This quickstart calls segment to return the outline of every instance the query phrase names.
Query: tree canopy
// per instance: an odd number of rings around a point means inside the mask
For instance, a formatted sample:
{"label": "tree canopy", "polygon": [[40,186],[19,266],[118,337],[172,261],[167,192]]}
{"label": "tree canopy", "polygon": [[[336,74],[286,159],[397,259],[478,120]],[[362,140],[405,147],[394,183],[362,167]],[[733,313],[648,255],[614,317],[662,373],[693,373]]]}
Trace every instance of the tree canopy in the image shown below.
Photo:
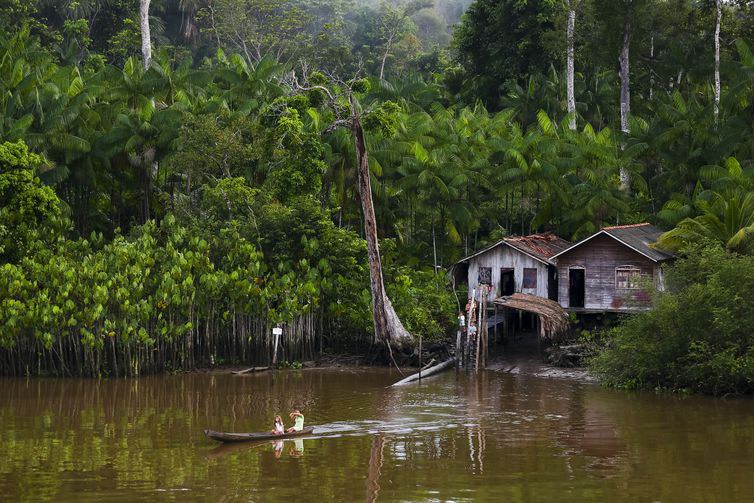
{"label": "tree canopy", "polygon": [[[142,59],[138,1],[89,0],[70,4],[41,1],[0,3],[0,34],[0,259],[5,263],[0,296],[6,307],[4,348],[31,356],[47,350],[49,369],[60,374],[86,341],[89,374],[112,369],[138,373],[131,363],[103,361],[107,343],[121,350],[164,346],[180,366],[190,366],[189,354],[208,362],[219,344],[235,344],[233,353],[269,351],[266,322],[301,327],[297,359],[316,346],[351,347],[371,340],[367,245],[359,188],[358,147],[344,120],[364,111],[364,142],[387,291],[411,333],[440,339],[451,329],[456,296],[438,272],[466,254],[506,235],[548,231],[576,240],[606,225],[651,221],[669,232],[663,240],[680,250],[711,239],[738,255],[750,253],[752,194],[754,190],[754,45],[751,1],[726,2],[722,11],[719,112],[715,114],[715,16],[712,3],[693,0],[645,0],[639,3],[574,0],[405,2],[401,1],[290,0],[152,1],[150,12],[152,58],[146,68]],[[565,63],[568,5],[575,9],[575,114],[567,115]],[[618,56],[625,42],[630,43],[630,128],[622,128]],[[132,359],[154,368],[168,364],[145,357]],[[171,304],[173,298],[196,299],[188,306]],[[201,339],[207,333],[225,334],[208,342]],[[620,183],[628,172],[630,187]]]}

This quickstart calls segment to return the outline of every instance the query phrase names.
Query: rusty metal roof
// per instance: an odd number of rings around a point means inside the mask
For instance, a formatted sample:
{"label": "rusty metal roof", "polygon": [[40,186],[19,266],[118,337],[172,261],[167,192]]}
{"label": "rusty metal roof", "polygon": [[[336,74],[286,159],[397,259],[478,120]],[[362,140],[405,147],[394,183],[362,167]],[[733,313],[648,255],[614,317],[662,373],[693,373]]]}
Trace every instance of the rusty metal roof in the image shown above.
{"label": "rusty metal roof", "polygon": [[557,236],[549,231],[545,233],[528,235],[529,236],[513,236],[504,238],[505,242],[513,247],[545,262],[549,262],[550,258],[571,246],[570,242]]}
{"label": "rusty metal roof", "polygon": [[570,247],[571,243],[561,238],[550,232],[535,234],[524,236],[512,236],[506,237],[458,261],[458,263],[465,262],[498,246],[504,244],[535,259],[545,263],[551,263],[550,258],[562,251]]}

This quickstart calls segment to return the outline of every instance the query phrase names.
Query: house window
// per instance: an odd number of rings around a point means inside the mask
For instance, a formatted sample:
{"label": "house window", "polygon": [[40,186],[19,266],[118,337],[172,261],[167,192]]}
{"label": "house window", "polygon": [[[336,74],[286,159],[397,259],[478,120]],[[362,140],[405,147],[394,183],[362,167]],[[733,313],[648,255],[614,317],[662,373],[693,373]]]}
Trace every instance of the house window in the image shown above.
{"label": "house window", "polygon": [[523,268],[523,279],[522,288],[527,289],[537,289],[537,268]]}
{"label": "house window", "polygon": [[616,289],[640,289],[641,270],[634,266],[622,266],[616,268],[615,277],[615,283]]}
{"label": "house window", "polygon": [[479,284],[490,285],[492,284],[492,267],[479,267],[478,282]]}

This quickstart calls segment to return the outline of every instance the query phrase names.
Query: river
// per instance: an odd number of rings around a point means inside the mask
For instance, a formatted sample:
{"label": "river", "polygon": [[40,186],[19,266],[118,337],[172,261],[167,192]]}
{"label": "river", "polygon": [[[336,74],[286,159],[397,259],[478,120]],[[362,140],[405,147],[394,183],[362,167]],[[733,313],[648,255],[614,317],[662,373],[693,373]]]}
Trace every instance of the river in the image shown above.
{"label": "river", "polygon": [[[476,377],[451,371],[418,384],[399,388],[385,387],[399,377],[387,369],[312,369],[241,376],[225,374],[194,374],[121,380],[47,379],[0,379],[0,499],[10,501],[306,501],[486,501],[537,502],[541,501],[724,502],[754,501],[754,401],[747,399],[721,399],[624,392],[604,389],[594,384],[485,370]],[[203,436],[204,427],[222,431],[257,431],[271,428],[274,413],[286,414],[294,407],[300,407],[308,424],[317,427],[313,439],[220,447]]]}

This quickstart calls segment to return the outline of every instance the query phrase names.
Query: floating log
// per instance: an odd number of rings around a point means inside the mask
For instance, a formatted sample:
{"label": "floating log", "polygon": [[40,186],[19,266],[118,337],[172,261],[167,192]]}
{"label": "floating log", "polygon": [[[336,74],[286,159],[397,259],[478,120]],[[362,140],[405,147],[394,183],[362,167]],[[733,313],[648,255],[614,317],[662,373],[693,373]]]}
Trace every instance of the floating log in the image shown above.
{"label": "floating log", "polygon": [[258,372],[269,370],[272,368],[270,366],[266,366],[264,367],[253,367],[238,371],[231,371],[232,374],[237,375],[242,375],[247,373]]}
{"label": "floating log", "polygon": [[421,371],[423,372],[434,364],[435,360],[433,357],[427,364],[422,367],[421,366]]}
{"label": "floating log", "polygon": [[420,377],[423,378],[436,374],[444,370],[452,367],[455,363],[455,358],[451,358],[446,361],[432,367],[409,376],[393,384],[392,386],[400,386],[420,379]]}

